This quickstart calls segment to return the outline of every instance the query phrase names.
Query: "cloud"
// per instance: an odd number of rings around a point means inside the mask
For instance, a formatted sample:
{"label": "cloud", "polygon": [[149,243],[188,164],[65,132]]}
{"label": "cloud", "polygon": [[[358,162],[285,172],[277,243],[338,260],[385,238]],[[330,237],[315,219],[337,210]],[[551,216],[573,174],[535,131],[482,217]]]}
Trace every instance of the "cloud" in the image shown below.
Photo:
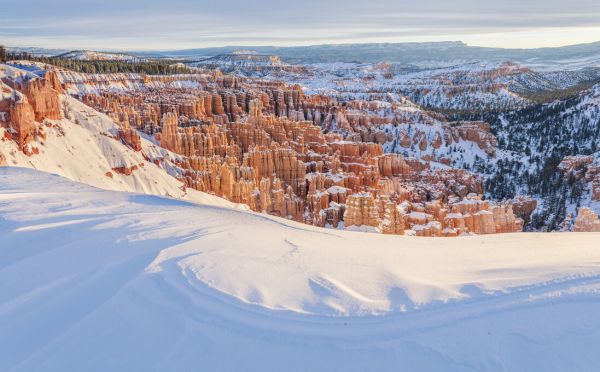
{"label": "cloud", "polygon": [[[5,5],[0,20],[0,42],[35,43],[38,39],[36,46],[104,48],[108,46],[133,49],[198,47],[231,44],[247,45],[266,44],[284,45],[338,42],[417,41],[434,39],[455,41],[457,36],[475,38],[491,34],[523,32],[534,33],[551,28],[559,30],[600,27],[600,2],[596,0],[579,0],[575,6],[572,2],[553,0],[504,1],[466,0],[401,1],[397,0],[308,0],[292,2],[269,0],[231,0],[227,2],[180,0],[138,0],[104,1],[56,0],[49,3],[45,0],[21,0]],[[507,35],[504,45],[510,46],[511,41]],[[541,45],[551,40],[537,40]],[[578,42],[574,32],[574,43]]]}

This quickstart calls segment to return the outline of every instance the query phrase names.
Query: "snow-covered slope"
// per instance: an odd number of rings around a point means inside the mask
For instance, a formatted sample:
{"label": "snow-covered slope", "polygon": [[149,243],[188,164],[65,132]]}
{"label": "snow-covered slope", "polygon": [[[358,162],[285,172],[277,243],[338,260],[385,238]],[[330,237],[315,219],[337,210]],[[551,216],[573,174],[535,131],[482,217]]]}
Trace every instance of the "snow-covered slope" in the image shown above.
{"label": "snow-covered slope", "polygon": [[[224,206],[247,209],[247,207],[228,202],[227,200],[186,188],[176,177],[182,171],[176,167],[174,161],[180,157],[155,144],[151,138],[141,138],[142,151],[136,152],[117,138],[119,126],[107,116],[94,110],[68,95],[62,95],[61,100],[65,118],[58,120],[47,120],[43,125],[39,124],[43,129],[46,138],[37,138],[27,145],[40,153],[29,156],[19,150],[15,141],[0,140],[0,153],[4,156],[7,166],[26,167],[57,174],[73,180],[104,189],[135,192],[175,197],[201,203],[210,202]],[[123,174],[114,169],[131,169],[131,174]],[[9,129],[0,127],[0,138]]]}
{"label": "snow-covered slope", "polygon": [[550,81],[518,64],[508,63],[471,63],[448,67],[420,70],[396,64],[381,63],[371,64],[346,63],[308,64],[310,73],[299,74],[294,72],[273,77],[302,85],[307,94],[325,94],[346,99],[367,99],[384,94],[401,94],[407,96],[413,101],[424,107],[447,109],[510,109],[529,105],[527,100],[515,93],[535,89],[547,89],[554,86]]}
{"label": "snow-covered slope", "polygon": [[[57,174],[101,188],[124,191],[134,191],[179,197],[183,195],[182,184],[176,180],[161,168],[145,160],[142,154],[127,147],[115,138],[118,128],[114,122],[104,115],[98,113],[71,97],[63,96],[64,105],[67,109],[71,118],[66,118],[45,127],[46,139],[41,139],[29,145],[39,149],[40,154],[29,156],[16,150],[13,141],[0,141],[0,151],[6,155],[8,165],[29,167]],[[159,157],[163,150],[145,140],[145,150]],[[141,171],[134,171],[129,175],[122,175],[112,170],[119,167],[129,168],[135,166]],[[110,176],[105,175],[110,172]]]}
{"label": "snow-covered slope", "polygon": [[208,205],[199,206],[174,199],[96,189],[38,171],[0,167],[0,280],[0,311],[0,339],[8,340],[0,350],[0,370],[16,371],[113,370],[397,370],[512,371],[593,370],[600,362],[595,346],[600,342],[600,234],[511,234],[439,240],[324,230],[272,217]]}
{"label": "snow-covered slope", "polygon": [[297,74],[307,74],[308,70],[305,66],[282,63],[280,59],[277,55],[262,55],[241,51],[230,54],[223,54],[187,63],[188,66],[205,68],[210,69],[217,69],[225,73],[253,77],[276,77],[292,73]]}
{"label": "snow-covered slope", "polygon": [[75,50],[69,52],[58,55],[57,57],[62,58],[68,59],[83,60],[96,60],[117,61],[134,62],[139,61],[145,59],[129,54],[121,53],[105,52],[86,50]]}

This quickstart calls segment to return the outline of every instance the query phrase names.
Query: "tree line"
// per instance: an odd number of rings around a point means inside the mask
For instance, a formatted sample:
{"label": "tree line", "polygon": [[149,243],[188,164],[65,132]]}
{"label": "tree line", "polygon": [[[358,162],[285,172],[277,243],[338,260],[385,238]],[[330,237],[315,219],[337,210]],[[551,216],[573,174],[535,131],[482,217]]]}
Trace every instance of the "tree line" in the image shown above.
{"label": "tree line", "polygon": [[137,73],[151,75],[166,75],[194,73],[189,67],[178,64],[171,60],[134,61],[130,62],[126,61],[102,60],[79,60],[57,57],[35,56],[26,52],[20,52],[16,53],[8,51],[4,46],[0,46],[0,62],[5,62],[11,60],[25,60],[44,63],[82,73]]}

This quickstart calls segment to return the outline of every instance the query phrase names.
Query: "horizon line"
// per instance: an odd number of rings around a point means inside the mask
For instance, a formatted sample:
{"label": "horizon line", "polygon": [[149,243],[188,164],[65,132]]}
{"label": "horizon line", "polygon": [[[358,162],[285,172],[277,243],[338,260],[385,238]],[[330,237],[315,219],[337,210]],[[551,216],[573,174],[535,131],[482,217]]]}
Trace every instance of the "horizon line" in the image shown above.
{"label": "horizon line", "polygon": [[186,48],[164,49],[150,49],[144,48],[140,49],[118,48],[111,49],[101,48],[96,49],[90,48],[47,47],[41,46],[15,46],[3,45],[7,48],[60,50],[77,51],[89,51],[121,53],[126,52],[166,52],[185,51],[203,49],[236,48],[275,48],[279,49],[294,48],[302,48],[332,46],[374,45],[404,45],[411,44],[415,45],[436,44],[461,44],[467,47],[487,49],[506,50],[525,50],[556,49],[577,46],[590,45],[600,43],[600,39],[596,41],[568,44],[557,46],[545,46],[525,48],[526,47],[503,47],[493,46],[475,45],[459,40],[421,41],[389,42],[367,42],[345,43],[331,43],[292,45],[255,44],[251,45],[237,44],[239,45],[231,44],[219,46],[203,46]]}

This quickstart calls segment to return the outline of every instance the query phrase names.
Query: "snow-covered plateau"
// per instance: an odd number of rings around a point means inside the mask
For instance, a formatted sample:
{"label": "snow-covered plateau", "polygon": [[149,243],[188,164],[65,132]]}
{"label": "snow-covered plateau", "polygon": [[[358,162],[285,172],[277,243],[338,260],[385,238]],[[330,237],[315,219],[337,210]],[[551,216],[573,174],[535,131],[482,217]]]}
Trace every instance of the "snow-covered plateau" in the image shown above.
{"label": "snow-covered plateau", "polygon": [[0,167],[0,371],[178,371],[201,370],[372,371],[376,370],[447,371],[595,371],[600,363],[597,347],[600,338],[600,233],[529,233],[471,236],[458,239],[444,239],[391,236],[322,229],[271,216],[215,205],[213,199],[191,202],[164,197],[98,189],[50,174],[26,168]]}

